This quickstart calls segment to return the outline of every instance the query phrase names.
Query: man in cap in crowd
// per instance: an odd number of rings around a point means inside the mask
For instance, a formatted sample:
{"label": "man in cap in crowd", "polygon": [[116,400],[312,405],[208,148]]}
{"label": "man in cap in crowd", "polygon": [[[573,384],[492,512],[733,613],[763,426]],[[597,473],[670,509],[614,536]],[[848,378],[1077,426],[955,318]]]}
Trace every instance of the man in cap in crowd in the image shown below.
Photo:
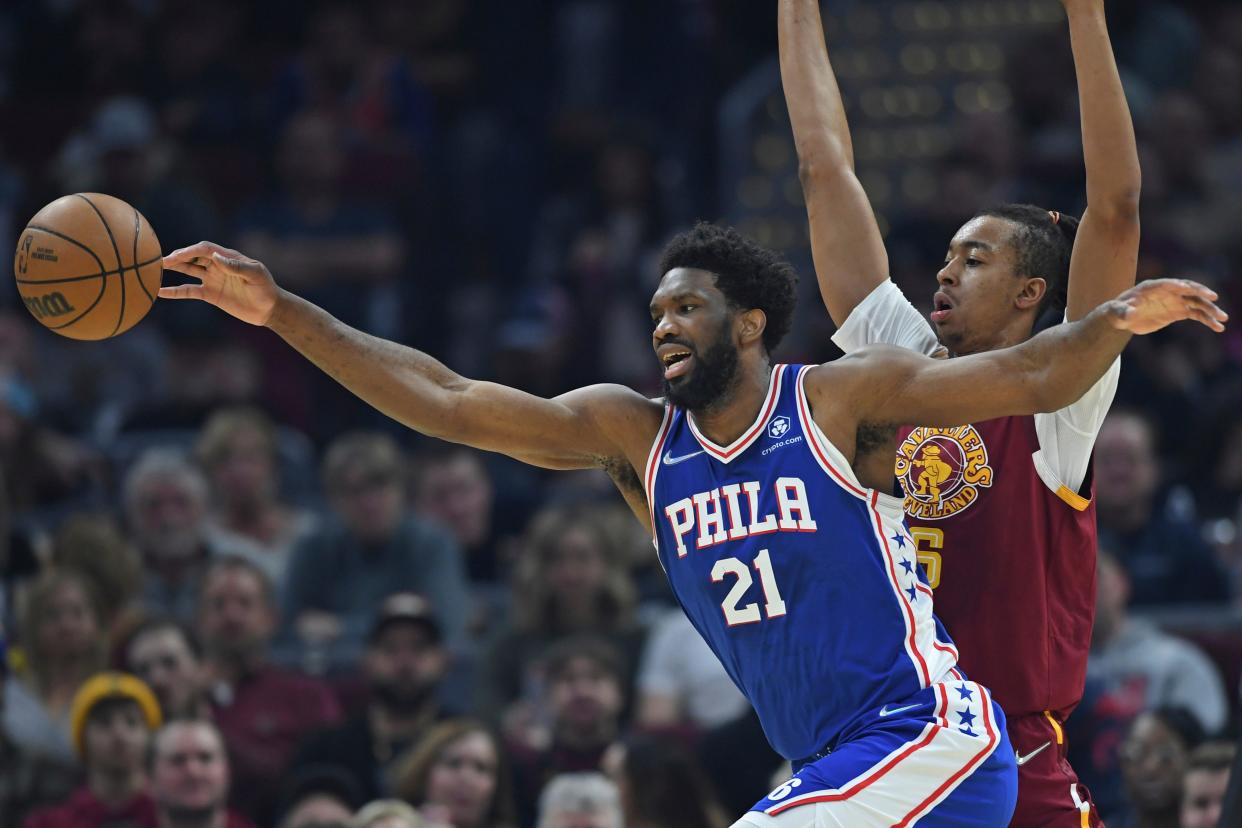
{"label": "man in cap in crowd", "polygon": [[325,765],[339,767],[351,773],[367,801],[388,795],[385,772],[391,761],[413,744],[429,725],[444,717],[437,692],[448,668],[449,654],[443,643],[441,626],[429,602],[415,593],[403,592],[389,595],[380,606],[367,636],[362,665],[368,692],[368,704],[360,714],[339,727],[312,735],[302,746],[294,763],[298,768]]}
{"label": "man in cap in crowd", "polygon": [[71,709],[71,732],[74,745],[86,772],[86,783],[63,805],[36,812],[27,818],[24,828],[81,828],[85,826],[107,826],[111,828],[144,828],[154,820],[154,809],[147,782],[146,755],[151,734],[161,725],[161,713],[154,694],[140,679],[124,673],[104,672],[89,678],[76,693]]}

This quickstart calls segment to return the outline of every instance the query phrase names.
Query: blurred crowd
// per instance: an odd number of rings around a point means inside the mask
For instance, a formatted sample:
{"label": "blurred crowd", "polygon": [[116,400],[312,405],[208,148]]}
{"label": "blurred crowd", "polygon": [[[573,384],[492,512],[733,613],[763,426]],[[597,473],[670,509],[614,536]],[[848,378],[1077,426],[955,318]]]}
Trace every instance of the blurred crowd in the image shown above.
{"label": "blurred crowd", "polygon": [[[602,473],[546,473],[412,435],[350,397],[273,336],[196,303],[158,302],[144,322],[115,340],[81,344],[44,332],[9,290],[0,314],[0,826],[180,828],[722,828],[785,777],[751,710],[671,598],[649,543]],[[612,380],[659,393],[644,314],[661,242],[694,219],[728,215],[732,196],[718,186],[717,110],[724,96],[776,50],[773,4],[725,0],[385,0],[305,2],[298,0],[13,0],[0,14],[0,242],[10,244],[39,206],[68,191],[106,191],[140,208],[168,251],[206,237],[263,259],[280,282],[352,324],[428,351],[462,373],[546,394]],[[1100,528],[1099,599],[1085,700],[1069,723],[1071,758],[1110,826],[1212,826],[1235,755],[1242,645],[1242,327],[1220,336],[1187,324],[1131,344],[1116,405],[1097,441],[1094,474]],[[1189,276],[1217,287],[1227,311],[1242,305],[1242,6],[1223,0],[1107,3],[1140,142],[1144,176],[1141,276]],[[1037,31],[1007,55],[1008,106],[948,116],[957,142],[937,161],[936,199],[885,210],[895,277],[912,297],[930,300],[945,242],[978,206],[1013,198],[1080,213],[1084,190],[1068,37]],[[836,355],[822,325],[805,324],[778,357],[820,362]],[[801,318],[827,316],[812,299]]]}

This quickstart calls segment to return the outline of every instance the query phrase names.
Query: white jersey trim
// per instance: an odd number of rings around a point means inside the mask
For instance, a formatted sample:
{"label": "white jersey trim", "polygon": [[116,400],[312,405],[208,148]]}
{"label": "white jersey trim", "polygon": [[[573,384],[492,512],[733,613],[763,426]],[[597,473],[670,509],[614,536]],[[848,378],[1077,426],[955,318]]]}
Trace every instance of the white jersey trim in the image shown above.
{"label": "white jersey trim", "polygon": [[658,530],[656,520],[655,486],[659,468],[659,458],[671,427],[673,415],[673,406],[666,401],[664,407],[664,416],[649,454],[644,472],[644,483],[651,523],[652,539],[653,545],[658,553]]}
{"label": "white jersey trim", "polygon": [[[1085,509],[1089,502],[1079,494],[1087,473],[1095,440],[1116,392],[1120,373],[1120,357],[1096,384],[1075,402],[1055,412],[1034,415],[1039,450],[1032,456],[1036,471],[1042,482],[1052,491],[1076,509]],[[860,302],[831,338],[846,353],[874,344],[896,345],[933,357],[943,350],[931,326],[891,280],[885,280]]]}

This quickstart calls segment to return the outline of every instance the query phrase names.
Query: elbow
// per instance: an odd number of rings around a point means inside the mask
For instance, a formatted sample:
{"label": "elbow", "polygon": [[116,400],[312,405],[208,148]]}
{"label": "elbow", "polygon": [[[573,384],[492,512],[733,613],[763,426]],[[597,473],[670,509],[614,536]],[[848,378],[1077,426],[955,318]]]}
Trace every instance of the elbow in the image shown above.
{"label": "elbow", "polygon": [[1107,227],[1115,228],[1119,231],[1125,231],[1138,226],[1140,218],[1140,204],[1141,186],[1137,180],[1133,186],[1122,189],[1096,201],[1091,201],[1089,208],[1094,218]]}
{"label": "elbow", "polygon": [[836,149],[807,151],[799,150],[799,163],[798,172],[803,192],[808,193],[815,188],[828,184],[845,176],[854,176],[852,158],[848,157],[838,144]]}

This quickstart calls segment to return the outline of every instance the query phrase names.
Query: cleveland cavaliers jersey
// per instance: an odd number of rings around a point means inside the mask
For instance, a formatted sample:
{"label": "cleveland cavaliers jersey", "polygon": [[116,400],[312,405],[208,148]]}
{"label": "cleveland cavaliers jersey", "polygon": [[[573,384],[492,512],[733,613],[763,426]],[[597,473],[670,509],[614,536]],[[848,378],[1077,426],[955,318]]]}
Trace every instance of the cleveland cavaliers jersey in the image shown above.
{"label": "cleveland cavaliers jersey", "polygon": [[771,745],[786,758],[794,760],[820,753],[865,712],[908,697],[944,677],[956,663],[957,651],[933,615],[931,590],[917,562],[915,544],[904,525],[901,500],[861,486],[843,457],[814,423],[801,383],[811,366],[774,366],[767,395],[756,421],[731,445],[717,446],[698,430],[689,412],[669,405],[648,459],[644,477],[657,551],[673,591],[687,615],[756,710]]}
{"label": "cleveland cavaliers jersey", "polygon": [[989,687],[1009,716],[1051,711],[1063,720],[1082,697],[1094,613],[1096,564],[1096,526],[1090,471],[1085,485],[1086,498],[1064,486],[1054,492],[1039,474],[1040,445],[1033,416],[1006,417],[952,428],[902,428],[899,433],[896,474],[904,492],[908,524],[935,592],[937,610],[962,650],[962,668],[975,680]]}

